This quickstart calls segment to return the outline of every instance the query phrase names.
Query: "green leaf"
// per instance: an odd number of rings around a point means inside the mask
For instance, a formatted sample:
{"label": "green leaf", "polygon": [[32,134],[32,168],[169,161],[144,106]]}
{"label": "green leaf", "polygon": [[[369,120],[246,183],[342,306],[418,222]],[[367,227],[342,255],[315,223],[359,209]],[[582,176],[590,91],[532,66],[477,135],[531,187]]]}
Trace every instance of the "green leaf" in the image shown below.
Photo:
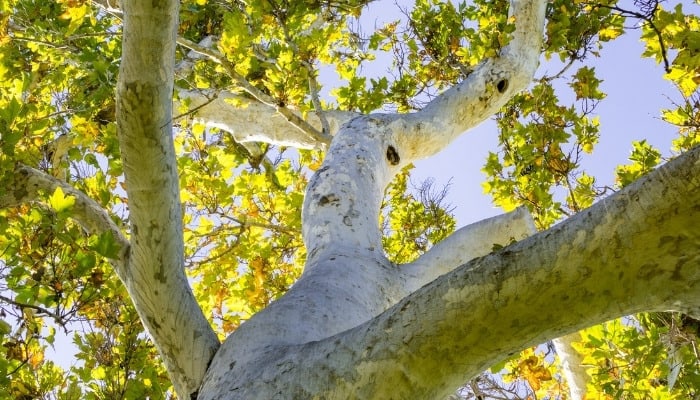
{"label": "green leaf", "polygon": [[4,320],[0,319],[0,337],[1,337],[8,334],[12,331],[12,329],[11,325]]}
{"label": "green leaf", "polygon": [[118,257],[120,246],[118,246],[111,232],[107,231],[97,236],[93,236],[90,240],[90,249],[94,250],[99,254],[107,258],[114,259]]}

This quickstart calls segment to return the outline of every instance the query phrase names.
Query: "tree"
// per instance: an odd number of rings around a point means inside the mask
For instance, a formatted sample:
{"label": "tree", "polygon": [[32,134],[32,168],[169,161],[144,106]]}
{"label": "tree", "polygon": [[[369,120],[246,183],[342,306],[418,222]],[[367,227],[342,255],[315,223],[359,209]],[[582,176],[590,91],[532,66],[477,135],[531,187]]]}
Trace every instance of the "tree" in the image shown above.
{"label": "tree", "polygon": [[[365,39],[345,23],[360,13],[365,2],[138,2],[49,2],[18,0],[3,4],[1,138],[3,257],[2,319],[15,312],[15,327],[2,320],[0,335],[7,357],[2,361],[8,396],[77,398],[83,396],[122,398],[164,397],[170,380],[180,398],[437,398],[449,395],[469,379],[525,348],[618,317],[639,312],[681,311],[683,316],[660,314],[637,318],[641,332],[653,333],[675,321],[689,321],[698,312],[698,175],[696,18],[646,2],[639,11],[624,10],[615,3],[555,2],[532,0],[477,2],[470,6],[418,1],[402,34],[390,23]],[[686,100],[663,117],[681,127],[675,147],[681,156],[655,169],[661,156],[643,141],[635,144],[631,165],[619,168],[620,190],[598,201],[593,179],[577,170],[580,152],[591,152],[598,138],[592,107],[604,97],[593,69],[583,66],[571,75],[571,88],[585,109],[559,106],[551,83],[603,42],[620,35],[626,17],[642,20],[648,55],[658,57]],[[504,152],[491,155],[484,167],[495,202],[512,212],[448,233],[453,222],[428,189],[420,202],[406,193],[406,169],[415,160],[433,155],[469,128],[497,114]],[[75,338],[83,363],[69,379],[52,363],[43,364],[43,347],[54,339],[46,317],[63,327],[71,319],[91,321],[89,331]],[[381,48],[401,55],[395,79],[366,80],[357,74],[362,61]],[[337,110],[319,98],[318,63],[333,63],[347,83],[336,92]],[[515,361],[519,374],[538,392],[548,373],[540,357],[531,351]],[[558,56],[566,63],[562,73],[532,81],[541,56]],[[696,393],[697,387],[676,388],[670,380],[654,387],[660,393]],[[554,187],[567,189],[565,205],[555,200]],[[531,236],[561,218],[562,213],[573,214],[558,225]],[[615,359],[599,353],[589,357],[614,363]],[[385,104],[396,112],[370,113]],[[694,378],[691,361],[682,379]],[[588,334],[580,354],[596,337]],[[157,352],[141,334],[141,323]],[[307,150],[288,155],[290,146]],[[667,49],[678,51],[671,64]]]}

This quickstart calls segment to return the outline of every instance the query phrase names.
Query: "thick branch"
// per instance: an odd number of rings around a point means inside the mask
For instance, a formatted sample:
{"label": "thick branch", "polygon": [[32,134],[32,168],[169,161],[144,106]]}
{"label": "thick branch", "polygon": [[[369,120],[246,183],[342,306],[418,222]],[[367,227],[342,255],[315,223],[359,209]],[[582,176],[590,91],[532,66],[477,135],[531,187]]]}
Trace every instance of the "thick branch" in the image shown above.
{"label": "thick branch", "polygon": [[495,246],[505,246],[516,240],[520,240],[535,233],[536,229],[531,216],[526,208],[522,207],[512,212],[477,222],[461,228],[445,239],[437,244],[414,262],[401,267],[401,271],[406,274],[407,291],[412,292],[438,277],[477,257],[482,257],[492,252]]}
{"label": "thick branch", "polygon": [[431,156],[444,148],[466,130],[475,126],[498,111],[514,94],[526,88],[531,81],[538,64],[541,47],[546,1],[542,0],[511,0],[510,15],[515,25],[515,31],[510,42],[501,52],[500,56],[483,62],[462,82],[443,93],[432,101],[423,109],[416,113],[398,117],[393,128],[398,134],[396,140],[400,151],[408,161]]}
{"label": "thick branch", "polygon": [[621,191],[554,227],[483,258],[473,260],[418,290],[379,316],[356,328],[321,341],[283,348],[273,348],[259,354],[257,363],[246,364],[247,375],[236,383],[248,383],[235,388],[247,398],[272,398],[281,391],[292,398],[345,399],[350,392],[357,398],[440,398],[496,362],[526,347],[620,316],[642,311],[678,310],[684,312],[696,312],[700,307],[700,229],[700,146],[692,151],[661,167]]}
{"label": "thick branch", "polygon": [[197,391],[209,362],[219,345],[218,340],[193,296],[184,272],[184,257],[181,207],[171,125],[175,50],[179,1],[165,0],[150,2],[124,0],[122,4],[124,15],[123,53],[117,89],[117,123],[128,198],[131,235],[130,269],[126,278],[126,286],[144,325],[156,344],[180,398],[188,398]]}
{"label": "thick branch", "polygon": [[[700,306],[697,294],[700,289],[700,229],[700,147],[651,173],[636,183],[555,227],[482,259],[471,262],[417,292],[351,336],[377,347],[366,358],[380,360],[390,352],[395,354],[387,358],[407,369],[400,372],[379,368],[377,380],[390,379],[389,375],[410,373],[411,378],[427,386],[437,377],[428,369],[432,362],[438,361],[443,364],[443,371],[460,370],[472,376],[507,355],[524,347],[616,317],[644,310],[693,310]],[[444,377],[456,384],[462,381],[462,376]],[[440,346],[441,343],[456,343],[456,347]]]}
{"label": "thick branch", "polygon": [[[297,129],[290,129],[289,121],[282,115],[276,112],[273,108],[244,96],[237,95],[227,92],[221,92],[213,99],[200,92],[194,91],[178,91],[179,99],[190,99],[189,109],[196,110],[193,114],[194,120],[207,126],[221,129],[232,134],[237,142],[241,143],[250,142],[262,142],[282,146],[290,146],[303,149],[323,148],[327,142],[318,140]],[[332,111],[324,111],[324,115],[329,124],[329,134],[334,135],[342,124],[357,116],[356,112]],[[308,114],[309,125],[318,130],[322,129],[321,122],[316,114]]]}

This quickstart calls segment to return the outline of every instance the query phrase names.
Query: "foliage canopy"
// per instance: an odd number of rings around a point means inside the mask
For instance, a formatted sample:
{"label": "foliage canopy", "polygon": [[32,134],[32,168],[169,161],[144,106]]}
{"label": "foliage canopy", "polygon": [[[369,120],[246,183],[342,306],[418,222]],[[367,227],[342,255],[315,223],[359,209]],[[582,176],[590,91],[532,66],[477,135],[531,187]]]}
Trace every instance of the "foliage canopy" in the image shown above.
{"label": "foliage canopy", "polygon": [[[396,20],[370,30],[362,15],[372,4],[355,0],[290,1],[286,0],[183,0],[181,6],[174,99],[177,103],[175,140],[185,226],[184,239],[187,272],[200,305],[221,339],[286,291],[300,273],[306,256],[301,237],[300,212],[308,176],[319,167],[331,129],[323,111],[416,111],[438,93],[465,78],[483,58],[496,54],[508,41],[511,28],[505,0],[450,2],[423,0],[397,8]],[[5,0],[0,6],[0,290],[0,399],[165,398],[171,395],[170,382],[108,260],[120,249],[110,233],[93,234],[73,220],[76,199],[64,189],[38,193],[33,202],[17,202],[21,166],[36,168],[86,194],[108,211],[113,223],[128,235],[129,200],[125,195],[114,114],[114,94],[121,53],[121,13],[106,1],[62,0]],[[617,187],[598,187],[596,179],[581,168],[581,155],[594,152],[601,130],[595,107],[606,98],[591,62],[603,46],[623,35],[637,35],[645,45],[643,55],[659,62],[661,74],[678,88],[680,101],[659,111],[662,119],[679,129],[670,147],[672,156],[700,144],[700,18],[688,12],[688,5],[646,0],[629,4],[615,1],[553,0],[549,5],[543,59],[559,61],[561,70],[540,76],[496,115],[500,145],[484,160],[484,189],[504,211],[526,204],[541,229],[591,205],[597,198],[626,185],[661,163],[663,153],[643,140],[631,144],[630,162],[616,168]],[[700,322],[678,314],[643,314],[583,330],[576,347],[589,367],[591,398],[691,398],[700,394],[700,361],[696,349]],[[408,169],[387,190],[382,216],[385,250],[397,263],[412,260],[454,230],[455,222],[443,203],[444,192],[427,184],[411,188]],[[462,394],[563,399],[567,390],[554,352],[546,345],[528,350],[492,368],[499,376],[486,374],[467,383]],[[211,102],[221,97],[244,113],[256,104],[268,107],[271,116],[287,118],[289,130],[300,130],[314,145],[304,149],[238,140],[231,132],[207,126],[198,116],[192,93]],[[44,357],[58,335],[72,335],[76,361],[67,369]],[[387,76],[366,73],[372,62],[391,59]],[[328,90],[318,76],[333,70],[339,85]],[[314,117],[320,120],[320,129],[309,123]]]}

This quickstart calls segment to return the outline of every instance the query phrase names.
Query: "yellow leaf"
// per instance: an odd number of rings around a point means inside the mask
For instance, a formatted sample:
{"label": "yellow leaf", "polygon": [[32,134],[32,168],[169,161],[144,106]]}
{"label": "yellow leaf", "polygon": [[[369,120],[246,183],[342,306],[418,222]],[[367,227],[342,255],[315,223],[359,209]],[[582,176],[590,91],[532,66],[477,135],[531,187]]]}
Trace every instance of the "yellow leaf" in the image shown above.
{"label": "yellow leaf", "polygon": [[83,20],[89,9],[89,7],[86,3],[82,5],[77,7],[69,7],[61,16],[62,19],[70,20],[69,26],[66,33],[70,35],[76,31],[80,26],[82,24]]}
{"label": "yellow leaf", "polygon": [[203,124],[199,123],[194,123],[192,126],[192,134],[196,136],[202,135],[204,132],[206,127]]}
{"label": "yellow leaf", "polygon": [[695,73],[686,71],[685,69],[672,66],[671,71],[664,75],[665,79],[669,80],[673,82],[681,89],[682,93],[686,96],[690,96],[697,88],[698,84],[694,78],[697,78]]}
{"label": "yellow leaf", "polygon": [[40,365],[42,364],[44,360],[44,356],[43,352],[37,352],[32,354],[29,358],[28,363],[35,369]]}
{"label": "yellow leaf", "polygon": [[107,377],[106,376],[106,372],[104,368],[105,367],[99,366],[97,368],[93,369],[91,373],[91,377],[96,380],[102,380]]}
{"label": "yellow leaf", "polygon": [[533,390],[536,391],[541,388],[541,382],[548,381],[552,379],[551,373],[549,371],[544,365],[540,364],[540,359],[535,354],[521,361],[518,365],[519,370],[522,376],[526,379]]}
{"label": "yellow leaf", "polygon": [[57,187],[53,194],[48,199],[50,207],[57,212],[61,212],[71,209],[75,203],[75,198],[71,195],[66,196],[61,188],[62,187]]}

